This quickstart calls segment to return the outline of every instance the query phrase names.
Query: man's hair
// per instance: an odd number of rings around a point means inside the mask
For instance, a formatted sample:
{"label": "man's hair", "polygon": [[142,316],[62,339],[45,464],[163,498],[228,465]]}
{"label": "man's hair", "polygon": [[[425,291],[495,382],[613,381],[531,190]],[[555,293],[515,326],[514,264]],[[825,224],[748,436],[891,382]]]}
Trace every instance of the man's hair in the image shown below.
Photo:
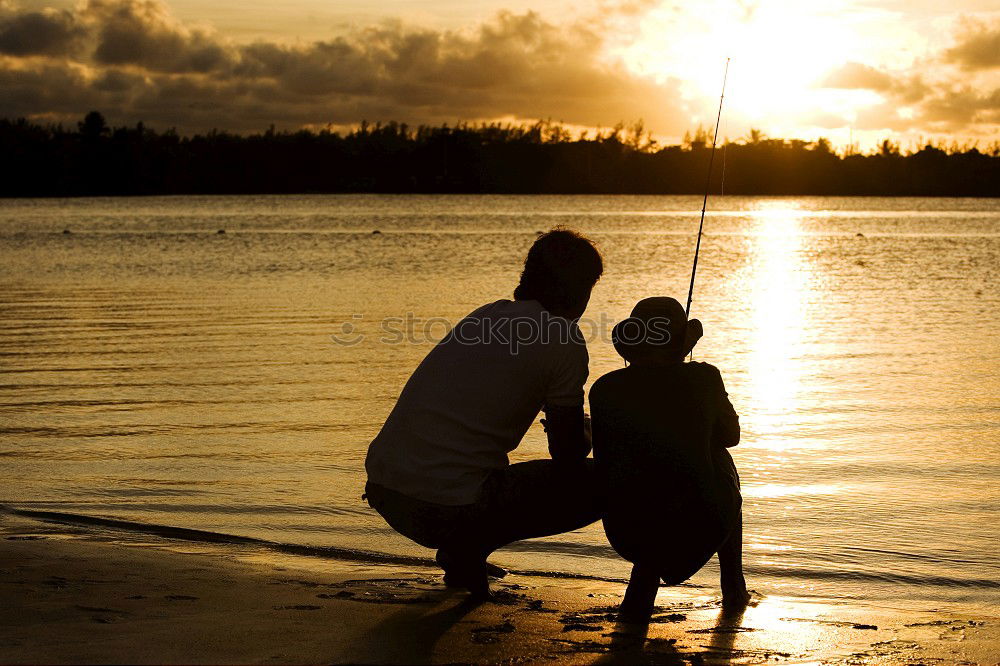
{"label": "man's hair", "polygon": [[565,308],[573,306],[586,296],[603,273],[603,262],[600,253],[591,241],[573,230],[558,227],[539,236],[528,252],[518,286],[513,293],[516,300],[537,300],[548,310]]}

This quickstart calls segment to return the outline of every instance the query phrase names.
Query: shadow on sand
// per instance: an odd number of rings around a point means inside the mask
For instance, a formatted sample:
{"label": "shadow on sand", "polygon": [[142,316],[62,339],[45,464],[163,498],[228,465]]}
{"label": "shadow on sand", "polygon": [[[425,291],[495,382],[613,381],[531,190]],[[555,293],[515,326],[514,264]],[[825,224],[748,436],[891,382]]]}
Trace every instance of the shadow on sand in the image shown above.
{"label": "shadow on sand", "polygon": [[[610,651],[592,663],[601,664],[691,664],[690,653],[683,653],[675,646],[675,639],[648,638],[649,623],[631,623],[619,621],[613,630]],[[717,661],[727,663],[733,655],[734,642],[745,613],[745,606],[734,609],[721,609],[714,625],[710,632],[711,638],[702,655],[711,663]]]}
{"label": "shadow on sand", "polygon": [[428,664],[434,661],[436,647],[441,638],[467,615],[482,604],[457,591],[445,590],[434,595],[430,608],[425,604],[415,604],[389,616],[358,638],[358,656],[368,663],[393,663]]}

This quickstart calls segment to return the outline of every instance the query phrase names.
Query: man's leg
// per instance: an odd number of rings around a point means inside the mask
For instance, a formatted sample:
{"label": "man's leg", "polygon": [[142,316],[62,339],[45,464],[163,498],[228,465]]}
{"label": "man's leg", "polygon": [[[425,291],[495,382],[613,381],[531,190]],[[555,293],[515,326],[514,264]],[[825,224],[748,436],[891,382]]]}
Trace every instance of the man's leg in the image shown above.
{"label": "man's leg", "polygon": [[582,460],[577,463],[566,463],[549,460],[537,460],[511,465],[492,474],[484,489],[482,520],[477,521],[473,534],[484,556],[507,544],[524,539],[555,535],[579,529],[600,519],[603,510],[600,485],[597,480],[592,460]]}
{"label": "man's leg", "polygon": [[387,488],[370,483],[365,487],[368,504],[377,511],[395,531],[427,548],[438,548],[453,539],[453,534],[461,532],[473,511],[472,505],[458,506],[439,505],[412,498]]}
{"label": "man's leg", "polygon": [[482,598],[488,596],[488,583],[486,575],[485,557],[481,554],[478,544],[455,536],[467,534],[469,525],[476,524],[473,505],[457,506],[439,505],[412,498],[370,482],[366,487],[366,496],[370,506],[376,510],[395,531],[423,546],[438,549],[436,560],[445,572],[445,585],[467,588],[473,596]]}
{"label": "man's leg", "polygon": [[493,473],[484,486],[481,497],[448,540],[440,545],[437,560],[446,571],[446,581],[468,589],[476,597],[488,595],[488,566],[485,559],[495,550],[507,544],[524,539],[554,535],[579,529],[600,519],[602,508],[592,460],[582,460],[577,464],[556,463],[551,460],[539,460],[511,465]]}

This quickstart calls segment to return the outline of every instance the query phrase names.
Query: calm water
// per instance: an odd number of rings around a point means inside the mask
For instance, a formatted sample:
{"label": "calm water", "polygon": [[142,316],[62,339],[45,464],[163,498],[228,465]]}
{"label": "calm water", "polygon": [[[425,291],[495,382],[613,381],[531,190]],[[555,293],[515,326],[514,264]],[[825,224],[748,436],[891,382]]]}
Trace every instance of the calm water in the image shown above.
{"label": "calm water", "polygon": [[[592,379],[621,365],[606,335],[637,299],[657,293],[685,297],[700,198],[678,197],[300,196],[0,201],[0,460],[4,481],[0,503],[196,528],[292,543],[419,555],[429,553],[393,534],[361,500],[364,454],[407,376],[447,326],[481,303],[509,296],[536,231],[565,223],[594,237],[606,257],[607,273],[596,288],[583,328],[591,337]],[[1000,604],[1000,297],[1000,201],[959,199],[726,198],[714,201],[703,246],[694,311],[707,330],[695,356],[720,366],[744,425],[743,443],[733,452],[744,479],[748,579],[759,592],[926,608],[951,604],[981,608]],[[628,569],[608,548],[599,524],[576,533],[523,543],[497,554],[496,561],[516,568],[620,576]],[[545,456],[544,435],[537,424],[513,456],[516,461]],[[714,564],[692,582],[713,587]]]}

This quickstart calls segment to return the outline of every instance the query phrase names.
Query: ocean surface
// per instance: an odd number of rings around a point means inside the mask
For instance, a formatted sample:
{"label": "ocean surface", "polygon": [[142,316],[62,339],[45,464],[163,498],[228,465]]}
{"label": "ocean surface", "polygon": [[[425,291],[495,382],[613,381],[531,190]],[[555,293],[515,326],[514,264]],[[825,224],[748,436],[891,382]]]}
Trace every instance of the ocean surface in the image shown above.
{"label": "ocean surface", "polygon": [[[362,500],[365,452],[411,370],[452,324],[482,303],[511,296],[526,251],[539,231],[566,224],[594,238],[607,262],[582,325],[590,341],[591,381],[622,364],[609,344],[609,330],[642,296],[686,294],[701,201],[699,197],[575,196],[327,196],[323,195],[0,200],[0,503],[23,509],[111,518],[258,538],[336,555],[349,551],[427,557],[433,554],[394,534]],[[743,424],[743,441],[733,452],[744,482],[745,564],[750,585],[760,593],[907,608],[996,609],[1000,596],[1000,200],[724,197],[710,200],[693,309],[707,332],[694,357],[719,366]],[[515,569],[616,578],[628,575],[597,524],[578,532],[516,544],[495,554],[494,561]],[[517,462],[547,455],[542,429],[536,423],[511,459]],[[713,562],[690,582],[711,592],[718,572]],[[650,522],[670,531],[670,516],[651,513]]]}

